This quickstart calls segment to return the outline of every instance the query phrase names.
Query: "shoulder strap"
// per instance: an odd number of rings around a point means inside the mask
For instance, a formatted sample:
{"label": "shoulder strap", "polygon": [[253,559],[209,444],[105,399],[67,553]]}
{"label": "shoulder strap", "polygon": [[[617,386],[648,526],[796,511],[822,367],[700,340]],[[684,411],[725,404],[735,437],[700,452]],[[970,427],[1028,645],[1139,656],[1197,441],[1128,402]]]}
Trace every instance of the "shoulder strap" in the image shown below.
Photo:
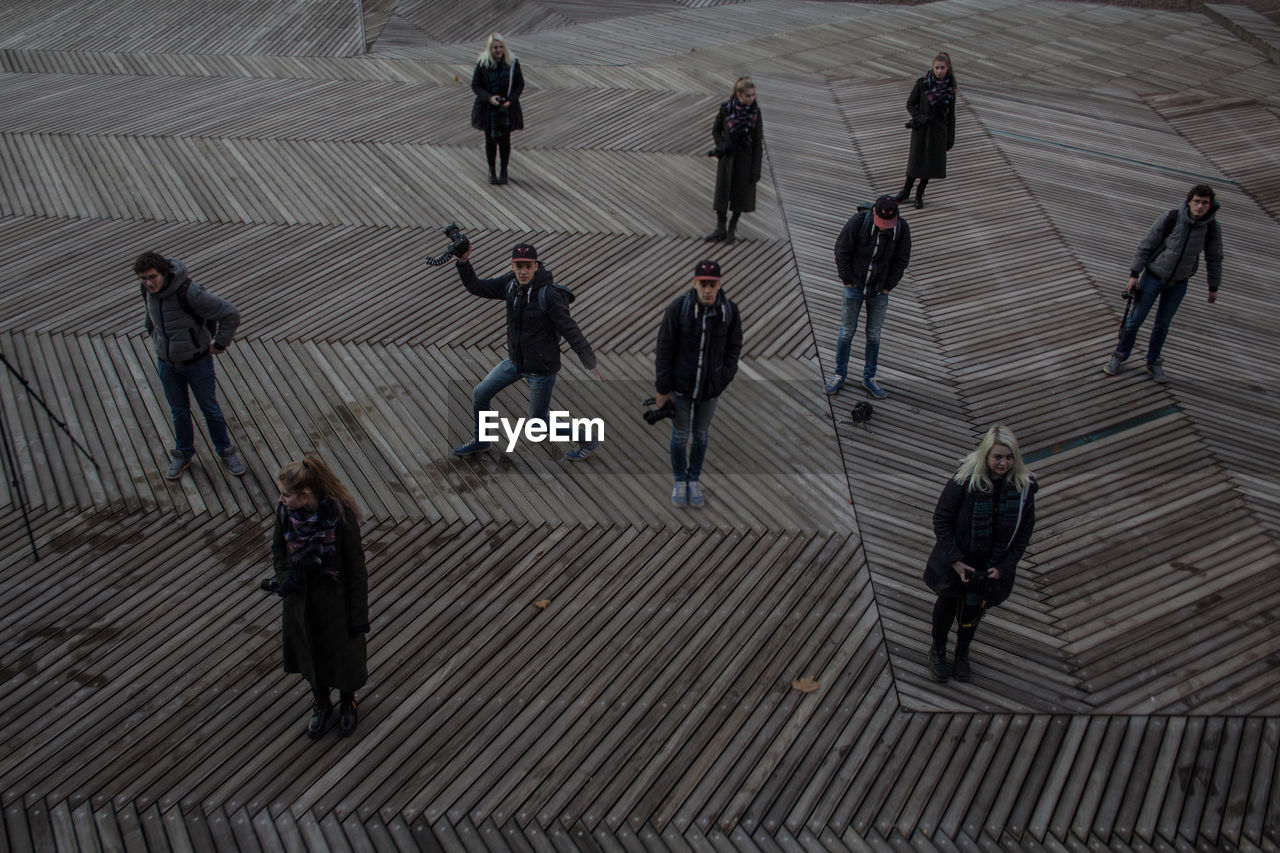
{"label": "shoulder strap", "polygon": [[692,301],[690,292],[686,292],[682,300],[681,315],[681,324],[688,322],[692,314]]}
{"label": "shoulder strap", "polygon": [[1179,210],[1175,209],[1169,211],[1164,218],[1162,226],[1162,240],[1167,239],[1174,229],[1176,225]]}

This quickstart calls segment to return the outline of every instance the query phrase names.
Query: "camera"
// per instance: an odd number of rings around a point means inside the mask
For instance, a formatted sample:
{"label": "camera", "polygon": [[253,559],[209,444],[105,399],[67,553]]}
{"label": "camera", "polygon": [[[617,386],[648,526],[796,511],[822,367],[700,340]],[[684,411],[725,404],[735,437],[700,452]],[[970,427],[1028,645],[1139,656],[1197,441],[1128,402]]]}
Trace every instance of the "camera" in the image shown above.
{"label": "camera", "polygon": [[917,118],[913,117],[904,124],[904,128],[909,129],[921,128],[927,126],[928,122],[928,118]]}
{"label": "camera", "polygon": [[275,594],[283,598],[302,591],[303,585],[301,576],[295,571],[291,570],[282,574],[278,579],[273,576],[261,580],[259,586],[262,591]]}
{"label": "camera", "polygon": [[731,140],[727,140],[722,144],[714,147],[706,152],[706,156],[711,157],[720,158],[733,151],[733,145]]}
{"label": "camera", "polygon": [[441,266],[451,258],[460,257],[468,251],[470,247],[469,239],[462,232],[455,223],[451,223],[443,229],[443,233],[450,242],[449,247],[438,256],[425,258],[427,265],[434,267]]}
{"label": "camera", "polygon": [[451,223],[443,229],[443,234],[449,239],[450,243],[448,250],[449,254],[459,257],[467,251],[470,247],[469,239],[464,235],[455,223]]}
{"label": "camera", "polygon": [[[653,425],[664,419],[674,417],[675,413],[675,406],[670,402],[660,408],[650,408],[643,412],[643,417],[646,423]],[[656,403],[656,397],[648,397],[643,401],[642,405],[647,406],[654,406]]]}
{"label": "camera", "polygon": [[965,604],[969,606],[976,606],[981,604],[987,599],[990,580],[985,570],[978,570],[965,572]]}
{"label": "camera", "polygon": [[1127,288],[1122,289],[1121,296],[1125,301],[1129,301],[1135,298],[1136,294],[1132,292]]}

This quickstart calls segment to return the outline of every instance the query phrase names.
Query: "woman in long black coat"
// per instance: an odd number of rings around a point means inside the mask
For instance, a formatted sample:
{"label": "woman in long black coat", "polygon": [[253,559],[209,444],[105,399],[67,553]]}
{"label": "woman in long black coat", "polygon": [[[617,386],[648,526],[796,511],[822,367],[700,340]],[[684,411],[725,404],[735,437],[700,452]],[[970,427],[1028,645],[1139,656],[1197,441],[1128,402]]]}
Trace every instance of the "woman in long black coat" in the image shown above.
{"label": "woman in long black coat", "polygon": [[[967,456],[945,486],[934,511],[933,524],[936,540],[924,573],[924,581],[937,596],[932,615],[932,644],[929,657],[931,673],[941,682],[950,674],[962,682],[970,676],[969,648],[985,608],[1001,604],[1011,593],[1018,563],[1028,545],[1035,523],[1034,496],[1039,486],[1023,462],[1015,436],[1006,426],[991,426],[977,448]],[[949,670],[945,653],[951,625],[959,620],[953,665]]]}
{"label": "woman in long black coat", "polygon": [[[501,35],[493,32],[489,37],[484,51],[479,56],[470,85],[475,95],[471,116],[472,127],[484,132],[490,184],[507,184],[512,132],[523,129],[523,117],[520,99],[524,86],[524,82],[520,64]],[[495,161],[500,155],[500,172],[496,168]]]}
{"label": "woman in long black coat", "polygon": [[[706,237],[707,241],[732,243],[736,238],[736,226],[742,213],[754,211],[756,206],[756,186],[761,176],[763,161],[763,128],[760,110],[755,101],[755,86],[748,77],[740,77],[735,82],[730,98],[719,107],[713,126],[714,147],[711,153],[718,158],[715,192],[713,207],[717,216],[717,228]],[[727,218],[732,209],[732,220]]]}
{"label": "woman in long black coat", "polygon": [[905,184],[897,197],[898,202],[905,202],[910,196],[913,184],[918,178],[919,182],[914,203],[915,208],[922,208],[924,191],[930,179],[946,177],[947,152],[953,147],[955,139],[955,105],[956,83],[949,54],[939,53],[934,57],[931,70],[923,77],[917,80],[907,101],[907,109],[911,116],[906,126],[912,130]]}
{"label": "woman in long black coat", "polygon": [[283,597],[282,631],[284,672],[302,674],[312,687],[314,702],[307,732],[312,739],[322,736],[332,717],[331,689],[339,689],[338,723],[341,736],[349,735],[356,727],[356,692],[367,680],[366,634],[370,631],[366,575],[357,510],[349,492],[328,466],[312,454],[302,460],[285,466],[277,475],[280,494],[272,542],[274,577],[263,584]]}

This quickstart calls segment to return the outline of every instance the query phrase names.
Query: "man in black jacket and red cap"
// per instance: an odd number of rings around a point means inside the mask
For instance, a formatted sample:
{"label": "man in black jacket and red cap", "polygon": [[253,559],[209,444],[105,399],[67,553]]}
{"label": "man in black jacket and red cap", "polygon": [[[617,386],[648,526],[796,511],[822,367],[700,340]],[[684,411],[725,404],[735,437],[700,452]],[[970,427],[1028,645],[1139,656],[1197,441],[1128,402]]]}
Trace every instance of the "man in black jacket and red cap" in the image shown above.
{"label": "man in black jacket and red cap", "polygon": [[676,298],[666,309],[659,329],[655,361],[656,375],[656,405],[661,408],[671,404],[675,409],[670,450],[674,481],[671,499],[675,506],[701,506],[705,501],[699,479],[708,444],[709,428],[720,395],[735,376],[742,345],[741,319],[736,306],[722,290],[721,271],[718,262],[704,259],[696,265],[691,290]]}
{"label": "man in black jacket and red cap", "polygon": [[841,329],[837,341],[835,375],[825,386],[826,394],[836,394],[845,383],[852,341],[857,329],[862,307],[866,306],[867,321],[862,385],[870,396],[881,400],[888,394],[876,381],[881,332],[887,312],[889,293],[899,282],[910,260],[911,238],[906,221],[899,216],[897,199],[888,195],[879,197],[871,208],[861,207],[845,225],[835,244],[835,260],[843,288]]}
{"label": "man in black jacket and red cap", "polygon": [[[512,248],[511,271],[495,278],[479,279],[468,260],[470,249],[456,258],[457,268],[464,287],[475,296],[506,301],[508,357],[496,366],[473,390],[473,412],[475,431],[471,441],[453,449],[454,455],[465,456],[489,450],[491,445],[480,440],[480,412],[489,410],[492,398],[503,389],[523,378],[530,386],[529,417],[548,421],[551,395],[561,365],[560,338],[564,338],[578,355],[583,366],[598,378],[603,378],[590,345],[570,314],[569,304],[573,297],[568,290],[555,284],[551,274],[538,259],[535,247],[525,242]],[[574,459],[585,458],[596,445],[590,442],[565,454]]]}

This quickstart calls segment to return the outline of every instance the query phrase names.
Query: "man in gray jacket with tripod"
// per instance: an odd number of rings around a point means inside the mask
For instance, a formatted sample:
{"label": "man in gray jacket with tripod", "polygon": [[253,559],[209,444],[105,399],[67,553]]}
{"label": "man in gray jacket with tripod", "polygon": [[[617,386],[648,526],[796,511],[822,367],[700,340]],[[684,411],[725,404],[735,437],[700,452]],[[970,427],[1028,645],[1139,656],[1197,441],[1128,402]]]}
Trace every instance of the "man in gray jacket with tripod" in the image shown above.
{"label": "man in gray jacket with tripod", "polygon": [[1221,230],[1215,218],[1219,207],[1211,187],[1200,183],[1191,189],[1183,206],[1167,213],[1154,223],[1140,245],[1132,262],[1125,298],[1132,301],[1121,329],[1117,345],[1103,371],[1114,376],[1132,351],[1137,333],[1153,304],[1158,303],[1146,355],[1146,370],[1158,383],[1168,380],[1163,370],[1161,352],[1173,318],[1186,292],[1189,278],[1196,272],[1202,251],[1206,259],[1209,303],[1216,302],[1221,281],[1223,251]]}

